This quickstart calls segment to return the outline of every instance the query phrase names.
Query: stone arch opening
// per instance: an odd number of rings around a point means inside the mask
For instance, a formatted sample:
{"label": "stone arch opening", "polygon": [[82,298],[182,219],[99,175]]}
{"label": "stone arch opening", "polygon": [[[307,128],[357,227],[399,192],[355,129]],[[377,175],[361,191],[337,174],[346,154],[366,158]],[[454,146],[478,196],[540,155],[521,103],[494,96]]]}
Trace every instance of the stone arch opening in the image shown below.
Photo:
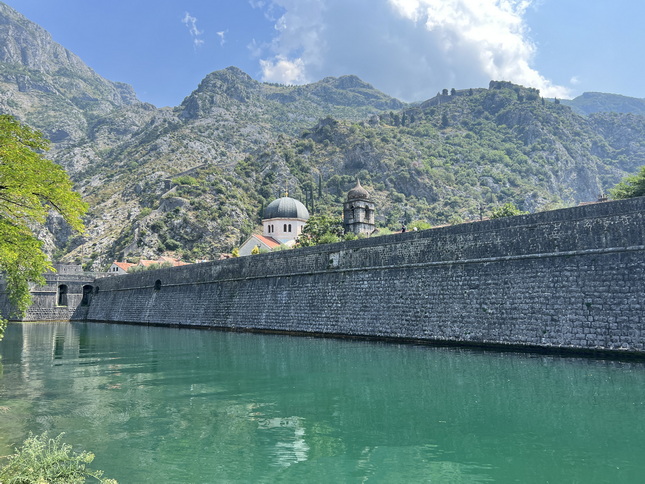
{"label": "stone arch opening", "polygon": [[159,291],[160,290],[162,285],[161,280],[156,280],[154,284],[154,289],[155,291]]}
{"label": "stone arch opening", "polygon": [[82,299],[80,305],[83,306],[89,306],[90,304],[92,294],[94,289],[92,285],[84,285],[82,289]]}
{"label": "stone arch opening", "polygon": [[68,306],[68,287],[66,284],[62,284],[58,286],[57,306]]}

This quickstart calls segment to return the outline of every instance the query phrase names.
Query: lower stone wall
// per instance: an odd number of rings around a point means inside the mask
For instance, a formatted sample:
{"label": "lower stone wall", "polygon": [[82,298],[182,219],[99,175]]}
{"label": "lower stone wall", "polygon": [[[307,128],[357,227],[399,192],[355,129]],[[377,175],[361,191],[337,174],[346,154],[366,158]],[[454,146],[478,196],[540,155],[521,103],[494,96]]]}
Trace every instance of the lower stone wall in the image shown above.
{"label": "lower stone wall", "polygon": [[[46,283],[42,286],[36,286],[31,290],[32,304],[20,321],[68,321],[75,315],[84,314],[91,300],[92,294],[88,291],[93,288],[92,284],[98,274],[84,273],[79,266],[56,265],[57,272],[44,274]],[[9,301],[6,289],[3,282],[0,282],[0,317],[7,319],[16,319],[14,308]],[[61,286],[65,286],[66,295],[61,302],[60,295]],[[89,294],[84,295],[84,289]]]}
{"label": "lower stone wall", "polygon": [[645,245],[645,199],[640,198],[563,210],[342,243],[166,269],[95,280],[95,294],[89,308],[72,316],[77,319],[137,323],[217,327],[221,328],[394,338],[461,343],[619,351],[645,354]]}

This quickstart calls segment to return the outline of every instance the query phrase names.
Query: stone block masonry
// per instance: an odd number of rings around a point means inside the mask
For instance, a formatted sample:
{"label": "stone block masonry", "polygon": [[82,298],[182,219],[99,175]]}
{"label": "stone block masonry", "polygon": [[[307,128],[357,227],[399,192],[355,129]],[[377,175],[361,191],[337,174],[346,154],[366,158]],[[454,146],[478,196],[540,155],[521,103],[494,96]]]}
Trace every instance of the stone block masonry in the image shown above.
{"label": "stone block masonry", "polygon": [[226,260],[94,280],[92,303],[72,318],[112,322],[196,326],[241,330],[388,338],[485,345],[498,345],[628,352],[645,355],[645,197],[501,219]]}
{"label": "stone block masonry", "polygon": [[[83,313],[91,301],[93,280],[97,277],[98,273],[84,273],[80,265],[68,264],[54,264],[55,272],[44,273],[45,285],[41,286],[36,286],[31,289],[32,304],[21,321],[68,321],[74,314],[78,315]],[[7,318],[13,318],[15,313],[13,306],[9,301],[4,281],[0,279],[0,317]]]}

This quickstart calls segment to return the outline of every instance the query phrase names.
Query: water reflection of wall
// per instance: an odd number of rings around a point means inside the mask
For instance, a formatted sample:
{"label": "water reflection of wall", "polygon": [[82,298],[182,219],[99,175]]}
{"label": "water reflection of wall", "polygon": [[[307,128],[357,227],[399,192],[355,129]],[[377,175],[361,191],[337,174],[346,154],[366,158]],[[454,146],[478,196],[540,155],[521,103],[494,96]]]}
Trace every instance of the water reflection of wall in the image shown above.
{"label": "water reflection of wall", "polygon": [[[45,379],[46,371],[43,366],[50,367],[63,365],[63,361],[78,358],[78,336],[74,327],[70,323],[24,324],[11,323],[1,344],[3,373],[0,382],[0,401],[10,401],[4,408],[2,415],[11,424],[2,426],[3,437],[0,441],[0,455],[7,455],[6,451],[12,450],[11,446],[23,440],[30,430],[34,420],[39,420],[45,430],[50,430],[49,419],[35,416],[39,414],[39,409],[47,400],[47,396],[58,382]],[[18,419],[14,414],[18,410],[28,415]]]}

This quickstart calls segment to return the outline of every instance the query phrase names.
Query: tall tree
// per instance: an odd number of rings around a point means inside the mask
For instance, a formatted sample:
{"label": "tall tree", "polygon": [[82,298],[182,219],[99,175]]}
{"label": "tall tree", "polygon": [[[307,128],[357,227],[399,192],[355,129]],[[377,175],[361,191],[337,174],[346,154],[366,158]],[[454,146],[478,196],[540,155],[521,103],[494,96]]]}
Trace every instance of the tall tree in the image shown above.
{"label": "tall tree", "polygon": [[501,218],[520,215],[528,214],[528,212],[522,211],[516,206],[512,202],[508,202],[500,207],[494,208],[490,216],[491,219]]}
{"label": "tall tree", "polygon": [[297,247],[303,247],[312,246],[321,244],[338,242],[342,239],[344,231],[342,219],[331,215],[323,214],[317,214],[310,217],[303,228],[301,233],[297,240]]}
{"label": "tall tree", "polygon": [[71,181],[62,167],[47,159],[43,153],[49,148],[49,142],[40,132],[20,123],[9,115],[0,115],[0,271],[5,279],[9,296],[19,315],[24,313],[31,301],[29,283],[44,284],[43,272],[53,269],[47,256],[42,249],[43,244],[35,234],[35,230],[44,223],[50,210],[57,212],[77,231],[83,231],[82,216],[88,208],[79,195],[73,191]]}

